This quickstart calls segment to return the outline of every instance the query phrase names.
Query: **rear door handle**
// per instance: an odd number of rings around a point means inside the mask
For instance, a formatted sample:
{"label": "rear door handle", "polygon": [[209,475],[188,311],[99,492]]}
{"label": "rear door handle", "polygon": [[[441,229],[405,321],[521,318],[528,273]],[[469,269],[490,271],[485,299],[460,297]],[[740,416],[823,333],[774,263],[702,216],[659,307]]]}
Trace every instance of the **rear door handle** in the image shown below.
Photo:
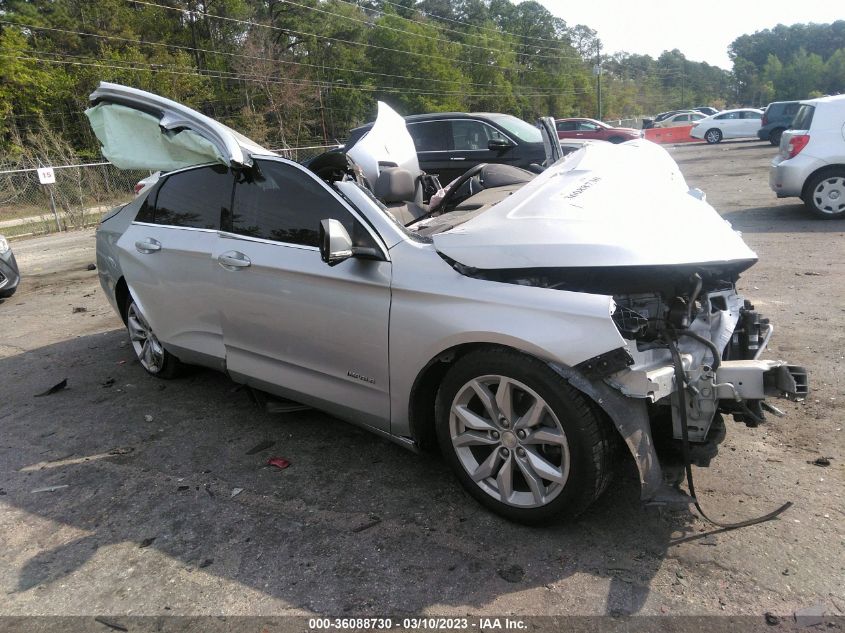
{"label": "rear door handle", "polygon": [[217,259],[219,264],[225,269],[234,271],[251,265],[251,260],[243,253],[236,251],[229,251],[219,255]]}
{"label": "rear door handle", "polygon": [[149,254],[157,252],[161,250],[161,243],[156,240],[152,238],[147,238],[144,240],[140,240],[135,242],[136,251],[137,250],[141,253],[145,254]]}
{"label": "rear door handle", "polygon": [[467,159],[464,157],[450,157],[450,160],[453,161],[463,161]]}

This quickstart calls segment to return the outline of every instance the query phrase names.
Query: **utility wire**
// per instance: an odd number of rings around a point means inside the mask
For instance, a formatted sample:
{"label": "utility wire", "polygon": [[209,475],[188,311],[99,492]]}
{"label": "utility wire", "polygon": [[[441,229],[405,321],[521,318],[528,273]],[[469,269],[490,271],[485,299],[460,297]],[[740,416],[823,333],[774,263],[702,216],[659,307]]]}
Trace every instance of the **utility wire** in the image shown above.
{"label": "utility wire", "polygon": [[[269,29],[287,34],[291,34],[303,37],[312,37],[323,40],[356,46],[360,46],[395,53],[399,53],[427,59],[435,59],[454,66],[456,61],[460,63],[490,68],[490,64],[486,63],[467,60],[456,60],[413,51],[407,51],[363,42],[359,42],[286,28],[223,16],[208,14],[203,14],[205,17],[237,23],[252,27],[259,27]],[[141,0],[126,0],[132,3],[165,9],[191,15],[195,13],[189,10]]]}
{"label": "utility wire", "polygon": [[[449,80],[383,73],[359,69],[339,67],[260,56],[243,54],[196,47],[141,40],[117,36],[98,34],[53,27],[45,27],[4,20],[0,20],[0,24],[5,24],[22,28],[82,36],[148,46],[155,46],[184,51],[200,52],[259,61],[267,61],[275,63],[342,72],[357,73],[376,76],[417,81],[482,86],[490,86],[486,83],[474,82],[459,80]],[[515,89],[532,89],[532,87],[513,85]]]}

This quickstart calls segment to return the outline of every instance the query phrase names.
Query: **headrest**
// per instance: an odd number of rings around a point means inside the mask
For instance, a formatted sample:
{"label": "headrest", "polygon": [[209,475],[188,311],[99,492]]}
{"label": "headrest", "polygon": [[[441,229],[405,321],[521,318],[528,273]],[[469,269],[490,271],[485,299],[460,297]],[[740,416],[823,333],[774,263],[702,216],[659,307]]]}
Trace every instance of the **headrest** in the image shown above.
{"label": "headrest", "polygon": [[382,170],[378,178],[374,188],[374,193],[376,197],[386,203],[392,203],[408,201],[414,199],[416,189],[413,177],[409,171],[401,168],[388,168]]}

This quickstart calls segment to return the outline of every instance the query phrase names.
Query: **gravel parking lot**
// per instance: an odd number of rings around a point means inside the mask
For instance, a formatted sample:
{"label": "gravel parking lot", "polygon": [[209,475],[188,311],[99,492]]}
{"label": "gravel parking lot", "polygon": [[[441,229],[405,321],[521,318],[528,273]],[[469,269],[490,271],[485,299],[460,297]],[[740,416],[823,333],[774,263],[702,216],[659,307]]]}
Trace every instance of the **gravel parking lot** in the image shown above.
{"label": "gravel parking lot", "polygon": [[[741,289],[777,327],[767,358],[782,357],[811,369],[812,396],[805,403],[778,403],[788,415],[755,429],[728,421],[728,436],[711,468],[695,470],[702,504],[716,519],[735,520],[761,515],[789,500],[796,504],[776,521],[678,544],[673,539],[713,529],[692,513],[641,508],[634,468],[623,469],[606,495],[577,521],[536,528],[513,525],[482,509],[462,491],[438,455],[416,455],[318,412],[269,414],[223,375],[201,369],[170,383],[148,377],[134,359],[120,320],[110,308],[89,265],[94,261],[93,230],[12,243],[24,277],[18,293],[0,306],[0,615],[383,615],[387,614],[650,615],[774,615],[790,619],[796,610],[817,606],[829,616],[845,616],[845,561],[843,435],[845,392],[845,223],[815,220],[794,200],[777,201],[767,186],[767,165],[775,149],[757,141],[681,146],[670,150],[688,179],[745,238],[761,259],[741,280]],[[269,456],[284,456],[292,465],[281,471],[265,466]],[[46,397],[32,397],[66,378],[68,388]],[[818,457],[828,457],[830,466],[814,465]]]}

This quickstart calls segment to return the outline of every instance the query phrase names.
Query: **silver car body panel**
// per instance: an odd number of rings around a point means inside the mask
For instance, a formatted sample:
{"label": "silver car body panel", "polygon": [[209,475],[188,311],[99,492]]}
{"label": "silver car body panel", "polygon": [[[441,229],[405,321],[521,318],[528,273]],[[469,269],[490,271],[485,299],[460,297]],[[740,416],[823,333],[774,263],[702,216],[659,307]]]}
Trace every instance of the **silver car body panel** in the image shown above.
{"label": "silver car body panel", "polygon": [[403,118],[386,104],[379,100],[377,118],[371,129],[362,137],[346,153],[362,170],[371,183],[375,183],[380,173],[379,163],[393,163],[410,172],[414,178],[421,173],[415,146]]}
{"label": "silver car body panel", "polygon": [[102,146],[103,155],[120,169],[147,169],[151,171],[169,171],[208,162],[220,162],[227,165],[251,165],[252,154],[273,155],[270,151],[224,125],[186,106],[146,91],[102,81],[89,98],[97,104],[85,111]]}

